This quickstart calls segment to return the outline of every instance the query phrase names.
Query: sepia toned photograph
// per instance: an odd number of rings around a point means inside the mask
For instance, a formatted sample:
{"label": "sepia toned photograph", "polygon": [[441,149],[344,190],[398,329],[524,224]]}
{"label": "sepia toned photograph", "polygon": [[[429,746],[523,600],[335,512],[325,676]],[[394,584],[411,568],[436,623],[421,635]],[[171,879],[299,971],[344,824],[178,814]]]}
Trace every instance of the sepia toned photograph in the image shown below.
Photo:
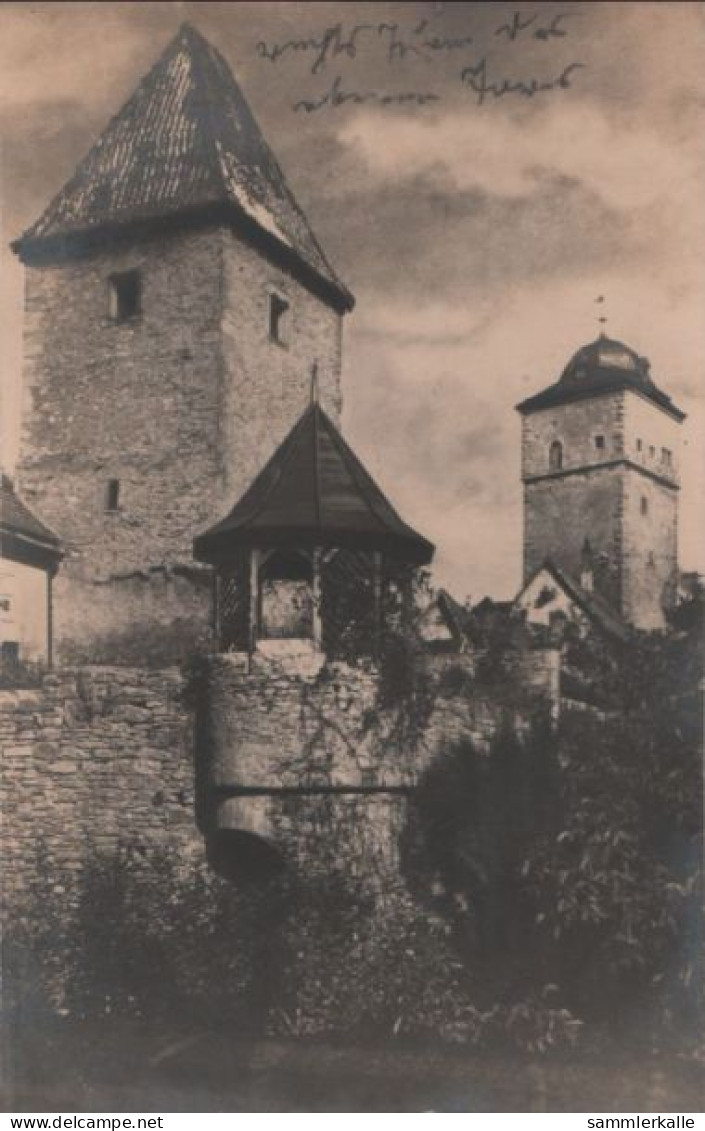
{"label": "sepia toned photograph", "polygon": [[0,868],[2,903],[2,1111],[65,1113],[577,1113],[656,1113],[695,1113],[703,1111],[705,952],[702,881],[705,504],[705,5],[698,2],[199,2],[0,2],[0,407]]}

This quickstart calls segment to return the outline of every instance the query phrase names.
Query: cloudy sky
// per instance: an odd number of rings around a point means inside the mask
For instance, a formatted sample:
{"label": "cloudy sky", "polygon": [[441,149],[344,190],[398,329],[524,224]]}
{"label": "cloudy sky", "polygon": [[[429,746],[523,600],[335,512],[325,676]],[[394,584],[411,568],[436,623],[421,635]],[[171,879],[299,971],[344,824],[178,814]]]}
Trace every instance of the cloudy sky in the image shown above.
{"label": "cloudy sky", "polygon": [[[357,307],[346,323],[344,359],[345,427],[349,439],[407,519],[438,544],[436,577],[459,596],[510,595],[520,580],[521,504],[517,400],[555,380],[573,351],[599,333],[598,314],[607,312],[607,331],[649,357],[656,380],[687,413],[680,557],[687,568],[705,568],[702,522],[697,521],[703,498],[705,247],[705,6],[697,3],[568,3],[564,4],[428,3],[4,3],[0,7],[2,333],[5,461],[11,465],[16,451],[21,330],[21,270],[5,247],[42,210],[185,18],[191,21],[224,52],[331,261],[356,295]],[[326,51],[300,41],[320,41],[340,23]],[[333,105],[331,90],[365,97]],[[379,101],[397,95],[422,95],[418,101]],[[529,97],[532,81],[546,86]]]}

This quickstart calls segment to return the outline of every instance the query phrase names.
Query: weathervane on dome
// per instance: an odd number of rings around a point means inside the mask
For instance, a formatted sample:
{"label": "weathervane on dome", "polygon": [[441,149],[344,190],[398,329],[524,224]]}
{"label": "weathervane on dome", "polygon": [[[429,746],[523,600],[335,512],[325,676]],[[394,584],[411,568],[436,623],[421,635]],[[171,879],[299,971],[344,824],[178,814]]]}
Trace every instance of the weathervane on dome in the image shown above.
{"label": "weathervane on dome", "polygon": [[[601,328],[601,332],[604,332],[604,327],[606,326],[608,319],[603,308],[597,319]],[[605,303],[605,298],[603,295],[599,295],[594,301],[596,305],[601,305]]]}

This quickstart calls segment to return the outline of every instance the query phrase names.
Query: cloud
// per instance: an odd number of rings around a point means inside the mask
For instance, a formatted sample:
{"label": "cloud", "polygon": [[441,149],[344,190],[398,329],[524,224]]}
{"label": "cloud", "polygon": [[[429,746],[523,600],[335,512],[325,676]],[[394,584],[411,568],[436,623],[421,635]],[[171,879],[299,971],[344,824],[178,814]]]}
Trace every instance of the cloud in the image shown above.
{"label": "cloud", "polygon": [[[0,98],[7,110],[4,157],[5,234],[8,240],[35,217],[159,53],[181,18],[191,18],[226,54],[312,225],[340,275],[354,288],[359,306],[346,322],[344,360],[345,429],[352,443],[406,519],[437,543],[436,576],[459,594],[509,596],[519,583],[521,551],[518,400],[554,381],[576,348],[596,335],[594,297],[605,293],[610,331],[650,357],[655,378],[689,414],[681,526],[683,564],[704,560],[697,505],[703,492],[702,385],[705,221],[702,62],[705,20],[700,6],[680,4],[575,4],[574,38],[587,65],[575,87],[561,100],[498,102],[478,110],[457,80],[457,57],[433,70],[443,103],[422,113],[344,109],[301,118],[289,106],[312,85],[301,57],[273,67],[255,56],[257,39],[284,39],[344,20],[418,20],[417,4],[156,4],[4,5]],[[381,59],[349,63],[343,77],[367,89],[428,80],[423,62],[393,72]],[[439,21],[460,34],[469,23],[488,39],[515,5],[447,4]],[[5,272],[6,374],[19,371],[20,272],[15,262]],[[507,73],[526,74],[545,66],[545,45],[517,43],[504,53]]]}
{"label": "cloud", "polygon": [[703,160],[702,146],[684,147],[648,128],[613,122],[597,105],[563,103],[556,102],[531,117],[530,128],[520,119],[492,114],[454,112],[432,118],[401,119],[396,122],[392,138],[380,125],[379,115],[362,112],[343,126],[339,138],[364,162],[367,175],[379,183],[404,180],[424,174],[435,180],[449,180],[456,191],[480,190],[493,196],[512,199],[523,198],[543,189],[547,177],[562,177],[578,182],[605,202],[606,207],[622,211],[645,208],[667,199],[671,204],[682,198],[690,200],[702,190]]}
{"label": "cloud", "polygon": [[[440,300],[434,293],[419,301],[403,296],[365,305],[346,331],[344,382],[346,394],[344,424],[352,443],[408,521],[440,546],[435,565],[436,578],[457,593],[510,595],[519,585],[521,564],[521,499],[519,421],[513,405],[556,380],[576,348],[597,335],[594,297],[604,289],[605,275],[587,271],[583,277],[536,280],[530,288],[518,282],[508,284],[500,302],[485,295],[476,306]],[[610,331],[651,357],[653,377],[690,415],[684,431],[682,521],[681,552],[684,565],[702,560],[702,540],[695,517],[705,484],[702,451],[697,439],[703,430],[702,371],[693,360],[702,356],[705,334],[698,314],[703,291],[691,290],[666,302],[660,277],[645,277],[636,286],[632,272],[611,270],[609,282]]]}
{"label": "cloud", "polygon": [[85,100],[87,74],[94,77],[92,104],[109,105],[130,92],[120,88],[126,72],[144,62],[144,70],[152,60],[154,50],[145,33],[150,25],[148,4],[140,14],[137,5],[96,4],[82,5],[80,12],[69,13],[67,5],[30,4],[13,7],[5,4],[2,14],[3,38],[7,49],[3,51],[0,78],[0,104],[18,114],[30,113],[37,103]]}
{"label": "cloud", "polygon": [[375,185],[357,178],[344,198],[334,202],[332,215],[322,207],[319,228],[324,245],[355,290],[372,293],[388,302],[399,296],[416,294],[425,307],[429,294],[448,297],[454,306],[461,297],[474,306],[489,292],[496,298],[511,283],[532,281],[537,277],[581,274],[613,264],[616,254],[624,261],[637,264],[644,257],[642,229],[609,209],[583,186],[565,178],[545,178],[541,187],[525,198],[496,197],[480,189],[457,190],[422,173],[416,179]]}

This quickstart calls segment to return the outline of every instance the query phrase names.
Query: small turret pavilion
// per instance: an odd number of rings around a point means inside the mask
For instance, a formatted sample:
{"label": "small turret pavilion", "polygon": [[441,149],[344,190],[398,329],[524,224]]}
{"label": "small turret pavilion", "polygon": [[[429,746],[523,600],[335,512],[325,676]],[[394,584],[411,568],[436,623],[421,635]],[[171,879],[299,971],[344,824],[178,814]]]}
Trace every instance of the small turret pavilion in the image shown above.
{"label": "small turret pavilion", "polygon": [[385,617],[398,616],[408,598],[415,570],[431,561],[435,547],[402,520],[318,402],[314,380],[311,403],[230,513],[194,540],[194,556],[215,568],[215,618],[220,650],[233,652],[276,651],[276,642],[309,640],[311,648],[331,658],[347,658],[351,652],[372,654]]}

